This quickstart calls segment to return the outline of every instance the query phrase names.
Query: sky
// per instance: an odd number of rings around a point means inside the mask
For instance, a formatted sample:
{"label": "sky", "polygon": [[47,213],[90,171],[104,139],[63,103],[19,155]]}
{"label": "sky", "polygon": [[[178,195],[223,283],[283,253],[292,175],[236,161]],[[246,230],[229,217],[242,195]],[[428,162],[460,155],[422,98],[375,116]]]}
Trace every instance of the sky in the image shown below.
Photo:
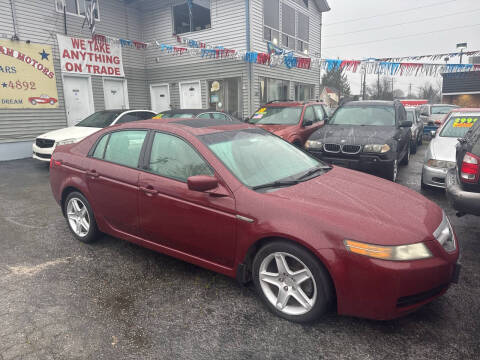
{"label": "sky", "polygon": [[[322,58],[357,59],[420,55],[453,52],[457,51],[456,44],[466,42],[468,46],[466,51],[480,50],[480,0],[328,0],[331,10],[323,14]],[[413,93],[417,92],[419,87],[427,81],[437,83],[441,81],[441,77],[431,77],[395,76],[394,86],[401,89],[407,94],[411,83]],[[361,81],[359,73],[348,73],[352,94],[359,94]],[[367,85],[376,81],[377,75],[367,75]],[[449,59],[449,63],[459,63],[459,57]],[[463,62],[467,64],[468,60],[464,55]]]}

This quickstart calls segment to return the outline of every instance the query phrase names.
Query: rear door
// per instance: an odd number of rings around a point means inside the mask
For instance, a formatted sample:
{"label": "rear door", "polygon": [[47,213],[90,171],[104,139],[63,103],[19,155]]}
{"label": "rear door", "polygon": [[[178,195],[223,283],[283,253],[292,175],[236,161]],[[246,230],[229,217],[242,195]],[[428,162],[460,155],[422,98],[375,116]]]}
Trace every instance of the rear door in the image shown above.
{"label": "rear door", "polygon": [[229,267],[233,266],[236,239],[235,228],[236,224],[235,209],[235,201],[233,196],[222,183],[226,196],[217,196],[202,192],[193,191],[188,188],[187,181],[188,177],[196,175],[204,175],[215,176],[215,172],[194,147],[184,139],[171,134],[157,132],[153,137],[146,155],[145,171],[140,173],[139,181],[140,193],[140,227],[144,238],[184,253],[188,254]]}
{"label": "rear door", "polygon": [[400,104],[395,104],[396,114],[396,120],[397,134],[396,138],[398,139],[399,153],[400,154],[399,161],[408,150],[410,144],[411,134],[411,128],[407,127],[400,127],[400,125],[403,121],[407,121],[407,116],[405,108]]}
{"label": "rear door", "polygon": [[112,132],[103,136],[98,142],[94,150],[86,160],[87,176],[87,185],[91,196],[90,200],[94,209],[95,215],[102,218],[105,222],[115,230],[138,236],[138,180],[139,174],[138,165],[147,134],[147,130],[122,130]]}

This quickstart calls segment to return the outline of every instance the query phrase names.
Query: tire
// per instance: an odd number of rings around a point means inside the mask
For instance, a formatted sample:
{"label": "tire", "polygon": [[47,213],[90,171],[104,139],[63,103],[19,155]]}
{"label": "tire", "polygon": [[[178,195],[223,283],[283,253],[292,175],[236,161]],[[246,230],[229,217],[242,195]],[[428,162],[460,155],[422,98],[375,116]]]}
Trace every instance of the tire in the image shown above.
{"label": "tire", "polygon": [[69,228],[76,239],[85,243],[91,243],[98,239],[99,231],[91,207],[87,199],[80,193],[75,191],[70,193],[65,200],[64,205],[64,212]]}
{"label": "tire", "polygon": [[400,165],[408,165],[410,157],[411,150],[411,146],[410,142],[407,146],[407,151],[406,153],[400,162]]}
{"label": "tire", "polygon": [[52,100],[48,102],[51,104],[49,105],[53,105],[56,103]]}
{"label": "tire", "polygon": [[32,105],[36,105],[37,104],[36,100],[33,100],[31,101]]}
{"label": "tire", "polygon": [[392,163],[387,166],[386,169],[384,177],[388,180],[393,181],[391,182],[396,182],[398,178],[398,161],[396,158]]}
{"label": "tire", "polygon": [[417,150],[417,141],[412,141],[414,142],[411,142],[410,148],[411,154],[416,154]]}
{"label": "tire", "polygon": [[[253,279],[257,292],[270,311],[278,316],[291,321],[302,323],[314,321],[327,312],[331,305],[334,297],[333,287],[328,273],[318,259],[306,249],[293,243],[279,240],[266,245],[257,252],[253,262]],[[279,272],[278,264],[286,264],[283,270]]]}

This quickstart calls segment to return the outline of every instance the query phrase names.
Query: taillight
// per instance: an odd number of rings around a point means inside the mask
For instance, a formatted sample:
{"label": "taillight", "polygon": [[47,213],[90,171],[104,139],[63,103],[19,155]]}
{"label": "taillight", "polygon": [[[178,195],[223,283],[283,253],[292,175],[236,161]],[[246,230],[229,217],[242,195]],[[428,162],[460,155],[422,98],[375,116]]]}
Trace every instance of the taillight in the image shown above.
{"label": "taillight", "polygon": [[480,175],[480,158],[472,154],[467,152],[464,157],[461,168],[460,175],[461,179],[465,182],[475,183],[478,182]]}
{"label": "taillight", "polygon": [[62,164],[62,162],[57,160],[55,160],[54,161],[53,156],[50,161],[50,168],[52,168],[56,166],[61,166]]}

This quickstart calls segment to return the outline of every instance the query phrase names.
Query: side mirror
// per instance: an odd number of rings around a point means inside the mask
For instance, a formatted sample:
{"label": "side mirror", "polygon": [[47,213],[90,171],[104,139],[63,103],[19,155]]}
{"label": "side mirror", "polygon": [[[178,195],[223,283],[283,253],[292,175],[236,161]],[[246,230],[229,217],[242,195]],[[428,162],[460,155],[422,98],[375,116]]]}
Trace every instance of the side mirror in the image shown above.
{"label": "side mirror", "polygon": [[214,189],[218,187],[218,179],[214,177],[205,175],[195,175],[197,176],[192,176],[187,179],[187,184],[189,189],[193,191],[204,192]]}
{"label": "side mirror", "polygon": [[424,116],[428,117],[429,115],[429,114],[425,112],[421,112],[420,115],[420,116]]}
{"label": "side mirror", "polygon": [[400,123],[399,127],[412,127],[412,121],[404,121],[400,122]]}
{"label": "side mirror", "polygon": [[304,120],[303,125],[304,126],[309,126],[313,124],[313,121],[311,120]]}
{"label": "side mirror", "polygon": [[436,131],[432,130],[430,133],[432,138],[436,137]]}

